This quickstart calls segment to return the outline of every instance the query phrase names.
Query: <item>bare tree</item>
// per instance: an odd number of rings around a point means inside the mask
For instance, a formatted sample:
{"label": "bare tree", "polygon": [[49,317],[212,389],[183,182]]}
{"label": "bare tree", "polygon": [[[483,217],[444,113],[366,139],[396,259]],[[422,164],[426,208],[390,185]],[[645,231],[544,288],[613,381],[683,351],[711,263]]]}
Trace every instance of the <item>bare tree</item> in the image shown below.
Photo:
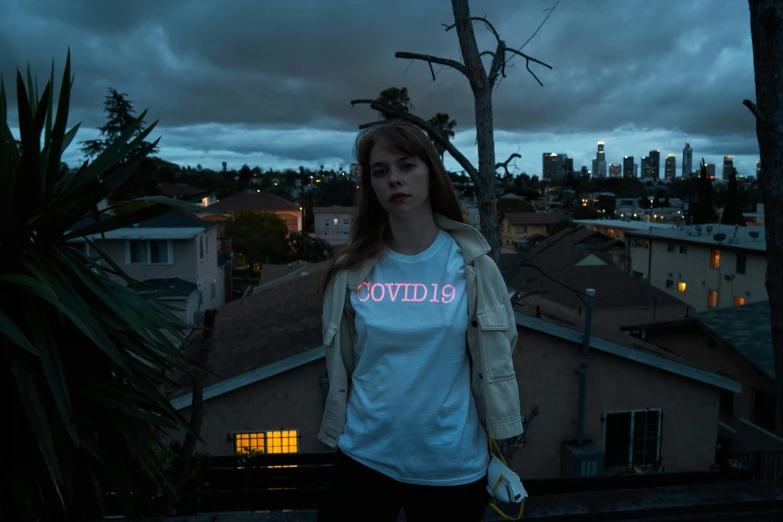
{"label": "bare tree", "polygon": [[783,0],[749,0],[751,31],[755,74],[756,104],[749,100],[742,101],[755,116],[761,168],[760,185],[764,205],[767,259],[766,285],[770,306],[779,413],[783,422],[783,73]]}
{"label": "bare tree", "polygon": [[[469,82],[474,98],[478,154],[478,169],[428,122],[409,112],[398,111],[379,100],[363,99],[352,100],[351,104],[369,104],[373,109],[413,123],[421,128],[459,163],[474,183],[478,202],[482,233],[490,244],[495,262],[499,260],[501,243],[495,196],[495,174],[498,166],[507,165],[512,158],[503,163],[497,164],[495,159],[492,93],[506,73],[510,60],[516,57],[524,58],[527,69],[539,84],[543,85],[530,68],[530,62],[552,69],[548,65],[520,51],[527,42],[518,49],[508,47],[495,28],[486,17],[471,17],[468,0],[452,0],[454,24],[444,25],[446,32],[456,28],[461,53],[462,61],[423,54],[397,51],[395,58],[427,61],[434,81],[435,75],[433,64],[451,68],[465,76]],[[479,52],[474,31],[474,23],[481,23],[493,34],[497,43],[494,50]],[[491,57],[489,69],[485,67],[483,60],[485,56]],[[550,10],[542,25],[557,5]]]}

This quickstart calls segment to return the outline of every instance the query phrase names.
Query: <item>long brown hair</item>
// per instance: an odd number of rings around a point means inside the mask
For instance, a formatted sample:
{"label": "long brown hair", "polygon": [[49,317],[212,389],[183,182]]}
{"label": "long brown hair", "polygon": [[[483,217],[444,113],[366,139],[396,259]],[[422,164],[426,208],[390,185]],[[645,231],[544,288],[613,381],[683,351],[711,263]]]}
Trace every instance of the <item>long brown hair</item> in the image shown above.
{"label": "long brown hair", "polygon": [[361,169],[356,211],[352,227],[351,243],[346,249],[335,256],[324,272],[319,294],[322,298],[332,279],[342,271],[356,269],[369,260],[379,255],[391,238],[387,212],[383,209],[372,187],[370,177],[370,155],[374,146],[380,142],[398,152],[413,156],[426,163],[430,174],[430,200],[433,212],[459,222],[464,222],[463,215],[450,178],[442,162],[436,149],[426,134],[414,125],[401,120],[388,121],[360,131],[355,141],[354,154]]}

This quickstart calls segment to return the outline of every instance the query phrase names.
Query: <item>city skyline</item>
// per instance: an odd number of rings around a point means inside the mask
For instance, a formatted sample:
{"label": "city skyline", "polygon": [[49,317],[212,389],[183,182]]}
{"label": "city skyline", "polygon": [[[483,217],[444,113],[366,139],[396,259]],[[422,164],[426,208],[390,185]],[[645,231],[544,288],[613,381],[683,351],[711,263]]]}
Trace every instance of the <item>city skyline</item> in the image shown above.
{"label": "city skyline", "polygon": [[[407,87],[416,113],[426,119],[444,111],[459,123],[453,142],[467,158],[476,163],[473,98],[466,79],[455,70],[434,66],[435,82],[426,63],[395,59],[394,52],[407,51],[460,59],[456,34],[440,26],[453,20],[449,1],[423,2],[408,0],[394,5],[350,1],[264,3],[234,0],[222,4],[150,0],[123,3],[92,0],[33,1],[7,0],[0,7],[0,67],[11,103],[15,103],[14,78],[16,67],[26,68],[28,61],[39,78],[46,77],[54,58],[56,74],[62,71],[66,51],[70,46],[75,79],[70,122],[83,122],[77,141],[92,139],[102,120],[102,103],[108,86],[127,94],[139,111],[148,109],[147,122],[161,120],[153,136],[161,136],[160,156],[169,161],[218,169],[225,160],[232,169],[246,163],[267,169],[349,165],[358,124],[377,119],[377,114],[362,105],[351,109],[350,99],[375,97],[388,86]],[[591,166],[597,141],[606,141],[606,163],[621,163],[625,155],[641,158],[652,148],[677,155],[679,168],[684,142],[692,143],[695,166],[701,158],[718,165],[729,154],[740,173],[752,174],[758,155],[754,118],[740,101],[755,98],[748,4],[734,1],[715,9],[715,2],[703,0],[683,4],[670,0],[596,0],[588,3],[563,1],[524,51],[552,66],[553,70],[532,68],[545,86],[540,87],[525,69],[524,60],[512,60],[493,98],[497,162],[519,152],[511,172],[539,172],[542,152],[553,150],[567,154],[576,167]],[[520,47],[539,25],[555,0],[536,0],[524,3],[506,0],[473,7],[473,16],[487,16],[510,46]],[[495,38],[479,24],[475,29],[481,50],[492,50]],[[65,153],[66,162],[80,161],[77,142]],[[678,13],[662,25],[659,16],[668,11]],[[462,170],[447,154],[446,168]]]}

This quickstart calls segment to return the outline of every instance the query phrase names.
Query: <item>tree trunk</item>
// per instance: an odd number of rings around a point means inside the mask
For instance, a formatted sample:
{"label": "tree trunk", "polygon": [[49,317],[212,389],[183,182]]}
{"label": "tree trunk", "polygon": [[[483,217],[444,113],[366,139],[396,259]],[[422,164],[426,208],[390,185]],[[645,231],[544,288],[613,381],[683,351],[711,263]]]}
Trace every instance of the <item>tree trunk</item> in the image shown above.
{"label": "tree trunk", "polygon": [[475,118],[477,137],[479,179],[474,179],[481,223],[481,230],[492,250],[492,256],[495,261],[499,262],[501,244],[495,192],[495,178],[496,166],[495,162],[492,91],[488,76],[481,59],[476,40],[468,0],[452,0],[453,13],[466,75],[470,83],[474,96]]}
{"label": "tree trunk", "polygon": [[761,172],[760,186],[764,205],[767,254],[766,286],[771,310],[772,333],[778,400],[779,415],[783,423],[783,0],[749,0],[751,33],[753,49],[757,107],[748,101],[744,102],[756,116],[757,124],[756,129],[760,152]]}

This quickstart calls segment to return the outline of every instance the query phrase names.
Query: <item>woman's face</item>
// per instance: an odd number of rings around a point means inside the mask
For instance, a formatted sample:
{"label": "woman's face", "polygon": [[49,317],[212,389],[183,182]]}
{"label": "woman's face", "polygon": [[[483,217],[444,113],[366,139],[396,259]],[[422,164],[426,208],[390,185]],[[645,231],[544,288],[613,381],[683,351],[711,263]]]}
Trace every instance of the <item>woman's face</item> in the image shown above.
{"label": "woman's face", "polygon": [[373,148],[370,155],[370,178],[372,187],[382,207],[392,216],[401,217],[415,213],[423,208],[430,209],[429,190],[430,174],[426,163],[417,157],[396,151],[379,142]]}

